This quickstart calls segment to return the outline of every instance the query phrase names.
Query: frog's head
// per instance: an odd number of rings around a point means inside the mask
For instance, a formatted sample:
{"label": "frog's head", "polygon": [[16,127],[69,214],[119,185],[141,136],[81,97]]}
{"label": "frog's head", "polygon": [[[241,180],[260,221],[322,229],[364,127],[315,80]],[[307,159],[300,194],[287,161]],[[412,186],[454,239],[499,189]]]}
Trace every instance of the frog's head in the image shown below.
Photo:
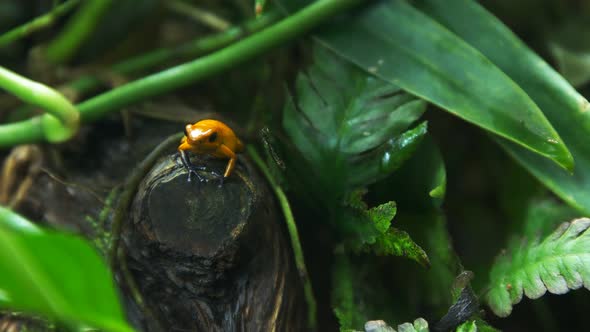
{"label": "frog's head", "polygon": [[219,140],[217,128],[206,127],[200,126],[197,124],[193,125],[188,123],[185,127],[185,135],[189,144],[196,148],[200,148],[208,150],[213,149],[220,145]]}

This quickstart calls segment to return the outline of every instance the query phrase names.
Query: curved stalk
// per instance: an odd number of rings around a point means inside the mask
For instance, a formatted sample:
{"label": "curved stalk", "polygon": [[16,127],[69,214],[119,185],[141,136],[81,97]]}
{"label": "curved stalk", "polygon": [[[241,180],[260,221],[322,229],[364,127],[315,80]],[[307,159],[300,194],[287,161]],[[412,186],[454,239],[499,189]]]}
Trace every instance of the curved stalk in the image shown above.
{"label": "curved stalk", "polygon": [[14,142],[16,137],[26,142],[35,141],[40,136],[50,142],[61,142],[66,140],[73,136],[77,131],[79,127],[80,115],[77,109],[62,95],[50,87],[28,79],[0,66],[0,87],[24,101],[31,104],[36,105],[44,109],[47,113],[39,117],[34,118],[18,123],[6,125],[0,127],[0,145],[6,145],[6,142]]}
{"label": "curved stalk", "polygon": [[[367,0],[319,0],[270,27],[209,55],[168,69],[141,79],[134,81],[78,104],[78,108],[82,121],[87,122],[96,121],[108,113],[142,100],[166,93],[181,87],[198,82],[251,59],[304,33],[333,15]],[[0,127],[0,138],[4,128]],[[0,146],[5,144],[0,140]]]}

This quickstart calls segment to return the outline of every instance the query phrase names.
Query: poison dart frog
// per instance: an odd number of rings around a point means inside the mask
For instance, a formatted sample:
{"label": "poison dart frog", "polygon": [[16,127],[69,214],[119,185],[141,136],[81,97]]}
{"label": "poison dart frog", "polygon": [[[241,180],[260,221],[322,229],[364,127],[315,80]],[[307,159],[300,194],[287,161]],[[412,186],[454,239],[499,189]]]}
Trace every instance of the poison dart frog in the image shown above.
{"label": "poison dart frog", "polygon": [[204,170],[205,166],[194,166],[191,162],[187,152],[189,151],[196,154],[206,154],[218,158],[228,158],[229,160],[223,176],[214,172],[220,179],[222,185],[224,179],[229,177],[235,166],[237,159],[236,153],[241,153],[244,149],[244,145],[235,134],[232,129],[225,124],[217,120],[205,119],[192,124],[187,124],[185,128],[185,135],[182,139],[178,148],[182,162],[189,174],[188,181],[191,181],[191,175],[195,174],[201,181],[205,180],[197,173],[197,170]]}

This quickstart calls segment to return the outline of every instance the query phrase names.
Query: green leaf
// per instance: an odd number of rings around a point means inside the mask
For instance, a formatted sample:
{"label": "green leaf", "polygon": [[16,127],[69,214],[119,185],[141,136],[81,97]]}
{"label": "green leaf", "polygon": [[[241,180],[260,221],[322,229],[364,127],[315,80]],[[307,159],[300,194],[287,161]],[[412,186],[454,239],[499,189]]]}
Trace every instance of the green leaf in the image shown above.
{"label": "green leaf", "polygon": [[395,217],[397,210],[395,202],[391,201],[369,209],[367,212],[368,217],[373,223],[378,231],[383,234],[387,232],[390,228],[392,219]]}
{"label": "green leaf", "polygon": [[385,322],[382,320],[374,320],[372,321],[367,321],[365,324],[365,332],[396,332],[396,330],[394,329]]}
{"label": "green leaf", "polygon": [[429,327],[427,321],[422,318],[418,318],[413,323],[404,323],[400,325],[398,325],[398,327],[397,331],[400,332],[429,332]]}
{"label": "green leaf", "polygon": [[355,251],[368,253],[371,252],[377,255],[384,256],[399,256],[406,257],[415,261],[425,267],[430,267],[430,262],[426,253],[422,248],[413,241],[407,232],[395,228],[391,228],[384,233],[376,237],[374,243],[368,244],[366,243],[354,249]]}
{"label": "green leaf", "polygon": [[[389,319],[391,314],[395,297],[382,284],[382,276],[388,285],[391,281],[379,268],[380,264],[365,256],[355,258],[349,256],[341,250],[337,250],[334,259],[334,265],[332,269],[332,307],[340,325],[340,331],[351,331],[360,330],[364,326],[366,331],[381,331],[385,332],[396,331],[382,321],[366,321],[370,319]],[[423,319],[419,318],[413,323],[402,324],[398,327],[399,331],[411,331],[428,332],[428,323]],[[367,287],[368,283],[372,287]]]}
{"label": "green leaf", "polygon": [[359,191],[350,196],[346,202],[353,211],[347,210],[356,216],[355,224],[369,224],[373,226],[360,231],[360,238],[355,238],[347,242],[347,247],[355,253],[373,253],[379,256],[402,256],[413,260],[427,268],[430,264],[428,257],[422,248],[413,241],[407,232],[391,227],[391,222],[395,215],[397,210],[395,202],[391,201],[369,209],[362,200],[362,192]]}
{"label": "green leaf", "polygon": [[473,321],[468,321],[460,325],[455,331],[458,332],[478,332],[478,330],[477,325],[475,320],[471,320]]}
{"label": "green leaf", "polygon": [[494,328],[484,321],[480,319],[477,319],[473,320],[467,321],[458,327],[457,326],[456,332],[500,332],[500,331]]}
{"label": "green leaf", "polygon": [[556,62],[556,65],[560,72],[573,86],[578,87],[582,86],[590,81],[590,54],[588,51],[580,52],[576,52],[557,42],[551,42],[548,46]]}
{"label": "green leaf", "polygon": [[82,323],[109,331],[134,331],[126,322],[113,282],[113,277],[101,258],[87,242],[78,237],[41,229],[8,209],[0,207],[0,308],[22,311],[41,315],[69,323]]}
{"label": "green leaf", "polygon": [[415,127],[398,136],[391,139],[384,143],[381,147],[360,156],[352,160],[352,167],[355,171],[355,176],[348,179],[350,186],[357,186],[370,184],[385,178],[403,165],[418,149],[427,133],[427,122],[425,121]]}
{"label": "green leaf", "polygon": [[295,86],[295,92],[288,101],[284,110],[283,126],[288,136],[309,165],[307,177],[314,178],[314,185],[330,189],[326,192],[341,193],[348,189],[364,186],[386,176],[396,169],[414,148],[426,131],[425,124],[409,132],[405,132],[424,112],[426,103],[404,92],[397,87],[372,76],[344,61],[321,47],[316,47],[314,53],[314,65],[304,72],[299,74]]}
{"label": "green leaf", "polygon": [[396,225],[405,230],[412,235],[413,240],[421,246],[427,254],[431,264],[429,269],[425,271],[422,267],[405,265],[404,275],[411,275],[413,278],[405,278],[396,291],[398,297],[416,305],[410,313],[424,306],[431,308],[436,315],[441,316],[445,314],[454,301],[451,291],[457,275],[462,272],[462,267],[453,249],[445,218],[439,211],[423,211],[416,215],[403,214],[401,209],[399,214],[396,218]]}
{"label": "green leaf", "polygon": [[524,293],[528,298],[535,299],[541,297],[547,290],[554,294],[565,294],[571,289],[577,289],[583,286],[589,289],[590,285],[590,230],[590,219],[585,218],[575,220],[570,223],[564,223],[555,231],[541,242],[537,241],[530,241],[517,248],[513,248],[509,253],[500,256],[494,264],[490,273],[490,284],[485,300],[495,314],[501,317],[506,317],[511,313],[513,304],[520,302]]}
{"label": "green leaf", "polygon": [[589,15],[584,11],[580,11],[555,24],[547,24],[550,31],[547,43],[548,49],[555,61],[555,64],[560,73],[575,87],[580,87],[590,81],[590,42],[584,37],[590,33],[590,25],[588,22]]}
{"label": "green leaf", "polygon": [[586,214],[590,214],[590,144],[586,143],[590,135],[590,107],[586,99],[578,93],[557,73],[544,61],[533,52],[496,18],[480,6],[475,1],[459,0],[440,2],[433,0],[419,1],[421,9],[469,42],[483,53],[522,87],[537,104],[562,136],[574,157],[576,165],[573,175],[561,169],[544,159],[504,140],[499,141],[505,150],[544,184],[569,204]]}
{"label": "green leaf", "polygon": [[394,200],[400,208],[406,211],[423,211],[426,209],[439,208],[444,198],[446,187],[446,172],[444,163],[442,156],[438,147],[431,137],[426,136],[408,160],[394,173],[382,181],[371,186],[371,191],[388,199]]}
{"label": "green leaf", "polygon": [[572,208],[560,202],[548,199],[534,199],[529,204],[526,210],[524,221],[518,233],[522,233],[526,238],[532,238],[549,235],[553,229],[564,221],[574,219],[580,215]]}
{"label": "green leaf", "polygon": [[345,254],[342,253],[335,255],[335,262],[332,271],[332,283],[333,287],[332,292],[332,304],[333,310],[342,330],[349,329],[360,328],[365,320],[357,311],[355,307],[355,293],[352,266]]}
{"label": "green leaf", "polygon": [[[317,39],[340,55],[369,72],[437,105],[455,115],[550,159],[566,169],[573,169],[573,158],[557,133],[536,105],[522,89],[501,70],[477,50],[460,38],[404,1],[390,0],[374,2],[350,16],[323,27],[315,35]],[[302,1],[282,0],[282,4],[291,9],[297,5],[301,5]],[[462,21],[464,16],[455,14],[453,20]]]}

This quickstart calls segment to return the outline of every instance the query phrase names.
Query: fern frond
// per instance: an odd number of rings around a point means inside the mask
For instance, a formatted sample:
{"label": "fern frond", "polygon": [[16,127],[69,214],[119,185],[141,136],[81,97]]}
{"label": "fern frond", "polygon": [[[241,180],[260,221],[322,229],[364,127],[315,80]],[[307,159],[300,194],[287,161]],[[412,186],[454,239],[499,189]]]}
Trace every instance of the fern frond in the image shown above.
{"label": "fern frond", "polygon": [[508,254],[504,254],[498,258],[490,272],[490,286],[486,296],[486,301],[494,313],[502,318],[511,314],[513,304],[520,302],[524,293],[528,298],[535,299],[545,294],[547,290],[554,294],[565,294],[571,289],[577,289],[583,286],[590,290],[590,219],[582,218],[563,224],[541,242],[537,241],[532,241],[525,243]]}
{"label": "fern frond", "polygon": [[413,323],[406,323],[399,325],[397,331],[383,321],[381,320],[372,321],[368,321],[365,325],[365,332],[429,332],[429,327],[427,321],[422,318],[418,318]]}

